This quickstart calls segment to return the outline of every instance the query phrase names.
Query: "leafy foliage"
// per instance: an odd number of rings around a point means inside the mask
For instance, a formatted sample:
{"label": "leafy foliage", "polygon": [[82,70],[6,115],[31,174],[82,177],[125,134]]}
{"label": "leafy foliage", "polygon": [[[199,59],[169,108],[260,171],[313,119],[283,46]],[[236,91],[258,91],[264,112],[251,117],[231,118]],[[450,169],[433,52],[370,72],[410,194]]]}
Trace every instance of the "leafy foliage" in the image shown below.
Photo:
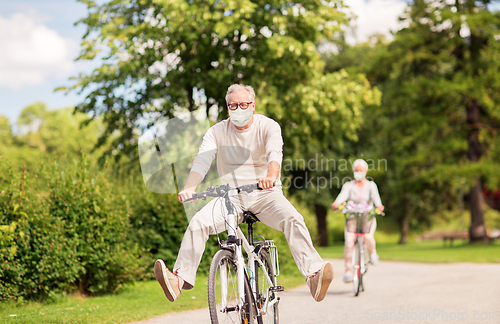
{"label": "leafy foliage", "polygon": [[[101,175],[90,175],[88,167],[83,163],[78,170],[67,168],[63,171],[56,166],[45,171],[43,179],[24,172],[21,177],[6,173],[12,179],[10,185],[0,195],[1,252],[2,273],[0,285],[0,298],[30,298],[52,296],[63,291],[70,292],[76,289],[83,293],[101,293],[118,289],[122,284],[141,277],[142,267],[138,245],[129,240],[130,232],[127,213],[121,208],[122,204],[109,192],[109,182]],[[37,189],[42,185],[43,189]]]}
{"label": "leafy foliage", "polygon": [[62,169],[56,167],[48,181],[50,192],[48,199],[50,214],[61,223],[67,244],[75,254],[73,258],[81,268],[76,281],[79,291],[93,293],[113,290],[123,283],[140,277],[139,270],[140,261],[138,257],[142,251],[134,241],[129,240],[130,234],[129,218],[132,211],[129,207],[126,197],[114,194],[105,173],[91,175],[84,159],[73,174],[67,174],[68,168]]}
{"label": "leafy foliage", "polygon": [[[133,128],[159,116],[172,117],[175,110],[186,109],[192,111],[200,107],[208,109],[213,106],[224,107],[224,93],[230,84],[238,82],[255,85],[257,96],[262,100],[270,96],[270,104],[278,98],[285,98],[290,88],[306,83],[321,71],[322,63],[314,45],[318,40],[332,37],[345,21],[345,15],[337,10],[341,6],[341,2],[303,1],[297,3],[282,1],[243,1],[233,2],[205,1],[121,0],[97,5],[95,1],[86,0],[90,14],[79,22],[87,26],[80,60],[103,59],[103,64],[90,75],[80,75],[71,89],[81,92],[90,90],[89,96],[76,108],[82,112],[91,113],[93,117],[104,116],[106,131],[101,138],[101,144],[117,129],[121,134],[114,139],[113,147],[123,144],[123,152],[134,151]],[[223,108],[221,113],[224,117],[226,113]]]}
{"label": "leafy foliage", "polygon": [[[371,120],[370,125],[359,132],[360,142],[349,145],[355,152],[385,157],[388,162],[388,172],[381,174],[380,183],[381,191],[390,211],[389,215],[397,219],[405,236],[409,228],[415,229],[430,224],[433,212],[457,207],[459,188],[470,190],[469,198],[473,218],[477,218],[479,228],[482,220],[480,188],[484,184],[493,189],[499,185],[497,174],[498,165],[494,157],[497,151],[495,134],[500,126],[498,103],[500,102],[498,80],[500,43],[498,37],[500,26],[500,13],[487,10],[486,2],[417,1],[412,4],[402,18],[407,26],[395,34],[394,40],[390,43],[379,37],[374,41],[353,47],[346,47],[338,57],[331,57],[327,65],[331,72],[343,67],[352,72],[365,72],[370,83],[382,90],[382,105],[366,109],[365,120]],[[367,59],[358,63],[355,59],[364,55]]]}

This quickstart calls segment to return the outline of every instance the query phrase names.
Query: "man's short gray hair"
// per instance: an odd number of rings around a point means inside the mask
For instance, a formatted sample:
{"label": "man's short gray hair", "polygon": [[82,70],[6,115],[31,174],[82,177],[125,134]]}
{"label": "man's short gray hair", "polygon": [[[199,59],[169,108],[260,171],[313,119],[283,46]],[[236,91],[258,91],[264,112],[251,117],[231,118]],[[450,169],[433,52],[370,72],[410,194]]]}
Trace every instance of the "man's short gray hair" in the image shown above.
{"label": "man's short gray hair", "polygon": [[356,169],[357,165],[361,164],[361,167],[362,165],[367,172],[368,170],[368,165],[366,161],[362,159],[358,159],[354,161],[353,166],[353,172]]}
{"label": "man's short gray hair", "polygon": [[229,87],[225,97],[226,103],[229,102],[229,99],[232,94],[233,93],[241,90],[245,90],[249,94],[250,100],[251,102],[255,101],[255,93],[253,87],[248,85],[234,84],[230,86]]}

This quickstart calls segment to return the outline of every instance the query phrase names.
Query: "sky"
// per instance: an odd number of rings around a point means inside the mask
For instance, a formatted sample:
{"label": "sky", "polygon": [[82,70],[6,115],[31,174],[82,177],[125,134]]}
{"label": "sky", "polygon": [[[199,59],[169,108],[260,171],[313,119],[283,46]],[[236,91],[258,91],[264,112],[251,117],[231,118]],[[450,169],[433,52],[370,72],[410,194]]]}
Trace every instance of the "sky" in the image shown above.
{"label": "sky", "polygon": [[[98,62],[74,62],[80,50],[81,39],[85,32],[85,25],[74,25],[80,19],[86,17],[87,6],[75,0],[0,0],[0,115],[7,116],[13,124],[24,107],[37,101],[45,102],[50,109],[54,109],[73,106],[82,101],[83,97],[73,92],[66,94],[62,92],[54,92],[55,88],[72,84],[69,78],[83,72],[87,73],[98,66]],[[358,17],[356,34],[352,41],[364,41],[373,33],[389,34],[389,30],[397,30],[398,24],[397,17],[405,10],[406,2],[399,0],[345,0],[345,2]]]}

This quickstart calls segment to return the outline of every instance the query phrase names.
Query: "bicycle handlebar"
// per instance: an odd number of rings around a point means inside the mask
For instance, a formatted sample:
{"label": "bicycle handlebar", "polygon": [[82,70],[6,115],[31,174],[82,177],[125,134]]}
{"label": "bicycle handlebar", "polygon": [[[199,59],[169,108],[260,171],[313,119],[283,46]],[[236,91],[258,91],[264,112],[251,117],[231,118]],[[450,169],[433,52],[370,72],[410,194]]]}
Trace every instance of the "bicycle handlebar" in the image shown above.
{"label": "bicycle handlebar", "polygon": [[[223,185],[219,185],[215,187],[213,186],[207,187],[208,190],[193,194],[191,198],[184,200],[183,203],[198,199],[206,200],[207,197],[223,197],[228,194],[231,190],[235,190],[236,193],[245,192],[249,193],[255,190],[265,190],[259,187],[257,182],[253,184],[245,185],[240,186],[236,188],[230,188],[229,184]],[[273,186],[274,187],[276,183],[274,181]]]}
{"label": "bicycle handlebar", "polygon": [[[364,214],[364,212],[346,212],[349,214]],[[333,211],[335,212],[333,213],[338,213],[336,212],[343,213],[344,215],[346,214],[342,212],[342,211],[338,209]],[[381,213],[376,213],[376,215],[385,216],[385,213],[383,212],[379,212]]]}
{"label": "bicycle handlebar", "polygon": [[[334,213],[341,212],[345,215],[346,214],[361,214],[368,213],[372,211],[375,211],[375,214],[378,215],[385,216],[385,213],[382,211],[376,212],[377,209],[376,208],[374,209],[372,208],[360,211],[361,210],[347,210],[345,213],[342,209],[338,208],[334,210]],[[341,207],[340,205],[339,207]],[[344,208],[346,208],[345,206]]]}

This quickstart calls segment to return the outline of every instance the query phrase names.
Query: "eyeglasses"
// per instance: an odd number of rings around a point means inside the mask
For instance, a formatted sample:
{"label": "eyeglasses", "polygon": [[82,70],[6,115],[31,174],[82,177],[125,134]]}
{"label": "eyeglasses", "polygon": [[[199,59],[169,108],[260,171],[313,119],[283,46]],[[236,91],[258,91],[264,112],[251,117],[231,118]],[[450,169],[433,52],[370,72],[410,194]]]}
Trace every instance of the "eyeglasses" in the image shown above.
{"label": "eyeglasses", "polygon": [[232,103],[227,105],[230,110],[235,110],[239,107],[244,110],[245,109],[246,109],[254,102],[243,102],[239,103]]}

